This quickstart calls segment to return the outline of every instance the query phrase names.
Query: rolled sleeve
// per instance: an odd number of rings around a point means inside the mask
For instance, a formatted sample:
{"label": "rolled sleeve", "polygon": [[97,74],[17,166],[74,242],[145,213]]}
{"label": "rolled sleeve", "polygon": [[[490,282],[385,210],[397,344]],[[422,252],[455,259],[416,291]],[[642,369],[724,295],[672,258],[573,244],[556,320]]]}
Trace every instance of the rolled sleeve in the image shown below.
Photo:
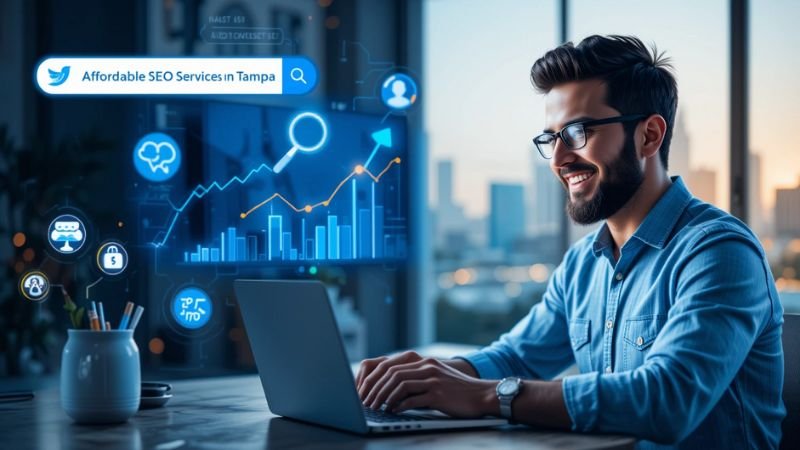
{"label": "rolled sleeve", "polygon": [[499,365],[495,363],[487,353],[482,351],[477,351],[460,358],[465,360],[471,364],[477,373],[479,378],[484,379],[499,379],[504,378],[506,371],[503,371]]}
{"label": "rolled sleeve", "polygon": [[562,394],[567,410],[572,422],[572,431],[587,432],[593,429],[596,423],[599,409],[598,389],[600,373],[596,372],[590,373],[568,376],[562,380]]}
{"label": "rolled sleeve", "polygon": [[549,379],[563,372],[574,360],[569,340],[562,290],[563,278],[563,263],[555,270],[541,301],[532,307],[528,314],[507,333],[503,334],[497,341],[479,351],[462,357],[475,367],[481,379],[499,379],[510,376],[532,379]]}

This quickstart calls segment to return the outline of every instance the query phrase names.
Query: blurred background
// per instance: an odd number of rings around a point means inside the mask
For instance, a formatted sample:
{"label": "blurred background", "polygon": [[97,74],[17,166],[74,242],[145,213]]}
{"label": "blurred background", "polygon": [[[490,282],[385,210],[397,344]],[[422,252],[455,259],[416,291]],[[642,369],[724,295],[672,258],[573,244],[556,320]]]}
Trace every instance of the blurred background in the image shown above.
{"label": "blurred background", "polygon": [[[764,2],[727,0],[661,2],[565,0],[269,0],[177,0],[107,1],[5,0],[0,3],[0,227],[0,373],[2,387],[47,383],[57,372],[68,323],[59,288],[42,304],[24,300],[16,287],[22,273],[37,267],[81,304],[91,295],[118,309],[131,298],[148,309],[136,333],[145,372],[163,378],[213,375],[255,371],[230,283],[237,276],[322,279],[328,286],[351,360],[434,342],[486,345],[517,322],[539,300],[554,268],[570,244],[595,228],[570,225],[565,216],[563,190],[529,140],[543,129],[544,99],[532,89],[528,76],[533,61],[566,39],[576,43],[590,34],[633,34],[663,50],[672,60],[679,86],[679,109],[670,156],[670,173],[683,177],[694,195],[744,219],[762,240],[786,311],[800,311],[800,150],[793,134],[794,105],[800,102],[799,61],[793,54],[800,41],[794,18],[800,17],[800,3],[788,0]],[[409,167],[406,182],[408,253],[401,262],[293,267],[238,267],[234,270],[163,267],[143,238],[142,196],[170,195],[142,187],[130,169],[130,150],[145,130],[187,130],[182,144],[188,155],[205,152],[204,109],[209,101],[239,102],[271,108],[295,108],[301,105],[282,99],[49,98],[33,87],[32,70],[44,55],[135,55],[240,56],[305,55],[314,61],[321,74],[320,85],[303,103],[321,110],[381,118],[385,111],[374,95],[384,73],[399,68],[415,77],[420,89],[418,106],[392,119],[403,123]],[[45,252],[48,221],[54,208],[77,207],[91,219],[94,235],[126,241],[132,265],[124,278],[99,282],[90,260],[65,264]],[[182,333],[171,324],[162,307],[175,288],[201,279],[221,308],[211,333]],[[245,26],[282,29],[284,40],[268,45],[208,42],[207,27],[214,17],[241,17]],[[214,160],[196,157],[172,188],[186,191],[205,178]],[[184,227],[188,236],[201,237],[212,213],[198,208]]]}

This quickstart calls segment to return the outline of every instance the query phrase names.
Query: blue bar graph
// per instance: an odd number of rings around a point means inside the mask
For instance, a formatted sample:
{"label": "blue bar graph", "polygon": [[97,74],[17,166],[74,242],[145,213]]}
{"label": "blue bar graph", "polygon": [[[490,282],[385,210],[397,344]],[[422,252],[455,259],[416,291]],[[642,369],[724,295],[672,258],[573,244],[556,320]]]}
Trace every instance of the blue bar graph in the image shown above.
{"label": "blue bar graph", "polygon": [[384,232],[384,208],[381,206],[375,206],[373,213],[373,233],[372,238],[373,246],[373,258],[380,258],[384,257],[383,245],[384,239],[383,240]]}
{"label": "blue bar graph", "polygon": [[281,255],[283,260],[289,260],[291,252],[291,232],[282,232],[282,251]]}
{"label": "blue bar graph", "polygon": [[337,223],[337,217],[330,215],[327,217],[328,237],[328,259],[334,260],[335,259],[339,259],[339,237],[338,235],[339,231]]}
{"label": "blue bar graph", "polygon": [[358,230],[359,228],[358,237],[358,258],[364,258],[362,259],[370,258],[372,254],[371,245],[372,238],[370,233],[371,229],[371,225],[370,221],[371,217],[371,212],[367,209],[360,209],[358,212]]}
{"label": "blue bar graph", "polygon": [[[368,183],[368,179],[362,177],[360,182],[354,177],[350,183],[349,194],[345,183],[338,199],[339,205],[323,203],[318,214],[315,204],[301,208],[287,208],[282,205],[272,206],[255,220],[238,226],[228,226],[215,234],[219,237],[205,243],[187,243],[188,247],[179,257],[186,264],[232,264],[265,261],[278,264],[285,264],[290,261],[339,262],[344,264],[364,260],[377,260],[403,258],[407,252],[406,218],[397,213],[405,208],[393,200],[378,182]],[[257,229],[241,227],[245,224],[249,227],[256,223]]]}
{"label": "blue bar graph", "polygon": [[232,227],[228,227],[228,254],[227,261],[237,261],[236,252],[236,228]]}
{"label": "blue bar graph", "polygon": [[316,244],[315,253],[315,259],[320,260],[326,259],[326,226],[315,226],[315,233]]}
{"label": "blue bar graph", "polygon": [[342,225],[339,229],[340,243],[341,255],[341,259],[353,259],[352,246],[352,227],[349,225]]}
{"label": "blue bar graph", "polygon": [[281,251],[282,216],[276,215],[270,215],[268,218],[268,260],[280,259]]}

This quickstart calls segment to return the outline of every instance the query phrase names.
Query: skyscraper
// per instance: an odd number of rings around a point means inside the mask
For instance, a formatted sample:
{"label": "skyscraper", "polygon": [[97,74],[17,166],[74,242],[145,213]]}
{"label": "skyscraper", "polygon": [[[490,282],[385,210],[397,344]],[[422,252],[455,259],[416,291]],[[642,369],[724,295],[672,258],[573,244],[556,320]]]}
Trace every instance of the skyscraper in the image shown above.
{"label": "skyscraper", "polygon": [[688,187],[694,196],[706,202],[716,205],[716,172],[709,169],[699,168],[690,171],[688,182]]}
{"label": "skyscraper", "polygon": [[562,188],[546,161],[542,160],[535,154],[532,166],[533,177],[531,193],[531,200],[527,206],[530,212],[531,230],[534,234],[540,235],[545,234],[557,234],[561,216],[564,212],[560,192]]}
{"label": "skyscraper", "polygon": [[453,162],[450,160],[440,160],[437,164],[437,203],[435,211],[436,235],[436,242],[441,248],[448,239],[448,235],[455,233],[466,233],[467,227],[463,210],[460,205],[455,203],[453,197]]}
{"label": "skyscraper", "polygon": [[490,247],[509,250],[517,238],[524,236],[525,228],[524,186],[520,184],[492,183],[490,187],[490,212],[489,221]]}
{"label": "skyscraper", "polygon": [[689,163],[690,157],[690,141],[683,118],[683,110],[680,110],[676,118],[674,129],[669,151],[668,162],[669,168],[668,172],[670,176],[681,176],[685,182],[690,175]]}
{"label": "skyscraper", "polygon": [[775,229],[777,236],[794,237],[800,236],[800,180],[797,188],[782,188],[776,189],[775,220]]}
{"label": "skyscraper", "polygon": [[441,208],[453,206],[452,186],[453,182],[453,165],[451,160],[440,160],[437,164],[437,207]]}
{"label": "skyscraper", "polygon": [[761,158],[759,154],[752,152],[749,155],[749,164],[748,173],[749,179],[748,194],[749,216],[748,221],[751,228],[758,236],[763,238],[766,233],[765,211],[763,209],[761,198],[762,181],[761,164]]}

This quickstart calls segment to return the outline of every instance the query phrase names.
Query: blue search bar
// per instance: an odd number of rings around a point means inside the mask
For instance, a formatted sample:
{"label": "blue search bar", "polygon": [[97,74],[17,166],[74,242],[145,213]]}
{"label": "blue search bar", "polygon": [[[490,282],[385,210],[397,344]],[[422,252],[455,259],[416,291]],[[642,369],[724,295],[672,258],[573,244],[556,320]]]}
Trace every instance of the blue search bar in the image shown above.
{"label": "blue search bar", "polygon": [[303,95],[312,92],[318,83],[319,76],[316,66],[309,58],[298,56],[263,58],[222,57],[216,58],[196,57],[49,57],[44,59],[37,65],[34,75],[37,86],[43,93],[54,96],[85,95],[253,95]]}

